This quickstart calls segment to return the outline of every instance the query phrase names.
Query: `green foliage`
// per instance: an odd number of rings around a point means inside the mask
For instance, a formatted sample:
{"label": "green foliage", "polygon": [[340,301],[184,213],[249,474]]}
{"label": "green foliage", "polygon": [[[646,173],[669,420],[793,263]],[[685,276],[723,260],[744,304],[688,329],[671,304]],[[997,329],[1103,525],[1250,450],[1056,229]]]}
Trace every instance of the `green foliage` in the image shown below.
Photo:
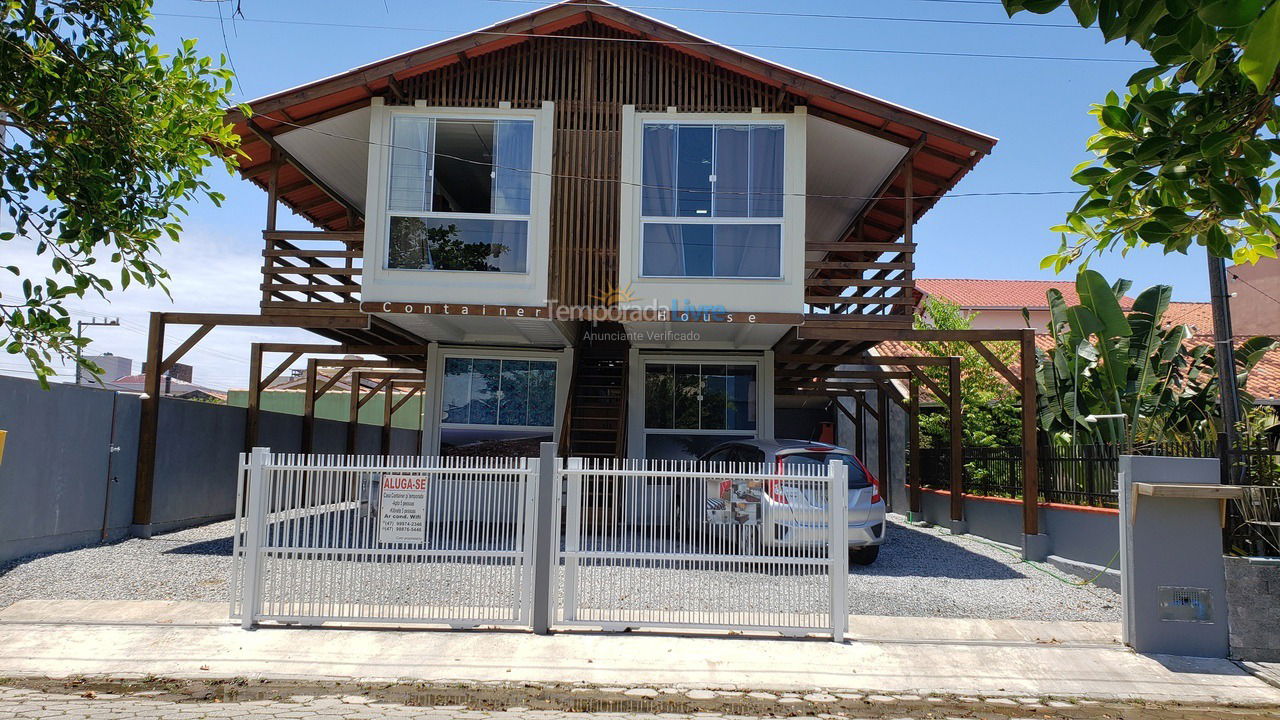
{"label": "green foliage", "polygon": [[[1070,6],[1082,27],[1098,26],[1107,42],[1119,39],[1137,44],[1150,54],[1155,64],[1132,75],[1123,99],[1114,92],[1092,110],[1101,127],[1086,146],[1096,157],[1075,168],[1071,179],[1087,188],[1063,223],[1053,229],[1063,237],[1058,251],[1044,259],[1041,267],[1061,270],[1074,261],[1111,249],[1158,246],[1166,252],[1186,253],[1194,242],[1215,255],[1243,263],[1275,256],[1280,224],[1274,215],[1277,196],[1275,157],[1280,151],[1280,107],[1276,104],[1280,86],[1280,0],[1071,0]],[[1048,13],[1060,7],[1064,0],[1002,0],[1010,16],[1021,11]]]}
{"label": "green foliage", "polygon": [[[1011,438],[1019,438],[1021,421],[1017,395],[1007,383],[970,344],[963,342],[914,342],[910,344],[931,356],[960,356],[963,442],[966,447],[998,447],[1008,445]],[[914,322],[915,328],[950,329],[970,329],[975,315],[966,315],[958,305],[945,299],[930,296],[926,298]],[[950,444],[946,412],[925,412],[920,415],[922,447],[945,447]],[[1012,366],[1019,360],[1017,343],[993,342],[986,344],[995,356],[1007,365]],[[947,390],[947,368],[929,367],[922,370],[943,389]]]}
{"label": "green foliage", "polygon": [[[1220,424],[1216,408],[1218,386],[1212,347],[1186,345],[1193,332],[1185,325],[1165,327],[1164,317],[1173,290],[1169,285],[1156,285],[1141,292],[1126,315],[1119,302],[1131,284],[1123,280],[1111,285],[1095,270],[1082,270],[1076,279],[1081,305],[1068,306],[1061,291],[1052,288],[1047,294],[1051,313],[1050,331],[1055,345],[1047,351],[1037,351],[1038,410],[1041,427],[1052,436],[1068,439],[1075,444],[1109,443],[1130,446],[1146,442],[1170,442],[1213,439]],[[1249,372],[1266,353],[1279,345],[1269,338],[1253,338],[1242,344],[1237,352],[1237,386],[1244,387]],[[1125,415],[1125,419],[1096,419],[1102,415]],[[1252,402],[1247,393],[1241,393],[1243,402]]]}
{"label": "green foliage", "polygon": [[64,301],[93,292],[101,295],[134,284],[163,287],[168,275],[155,259],[161,240],[178,240],[187,202],[207,199],[217,204],[223,199],[200,178],[216,161],[233,171],[238,140],[222,117],[231,87],[231,71],[196,53],[193,39],[169,56],[151,43],[150,0],[0,0],[0,124],[7,138],[0,145],[0,202],[9,216],[0,230],[0,243],[27,242],[50,263],[43,271],[6,264],[0,268],[23,279],[20,295],[0,298],[6,352],[25,357],[43,383],[54,372],[48,363],[56,356],[72,358],[78,345]]}

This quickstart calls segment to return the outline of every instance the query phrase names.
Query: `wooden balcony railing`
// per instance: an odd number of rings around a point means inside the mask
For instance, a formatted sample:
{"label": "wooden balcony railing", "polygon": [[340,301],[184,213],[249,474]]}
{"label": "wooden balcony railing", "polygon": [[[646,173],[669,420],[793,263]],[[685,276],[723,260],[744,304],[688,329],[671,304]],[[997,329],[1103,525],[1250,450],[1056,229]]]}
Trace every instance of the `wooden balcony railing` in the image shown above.
{"label": "wooden balcony railing", "polygon": [[805,300],[811,315],[827,315],[869,327],[910,326],[916,299],[913,276],[915,243],[905,242],[846,242],[808,243],[805,250],[826,252],[824,260],[806,262]]}
{"label": "wooden balcony railing", "polygon": [[363,231],[286,231],[276,230],[263,232],[265,242],[261,307],[264,314],[284,314],[322,312],[326,314],[359,314],[363,249]]}

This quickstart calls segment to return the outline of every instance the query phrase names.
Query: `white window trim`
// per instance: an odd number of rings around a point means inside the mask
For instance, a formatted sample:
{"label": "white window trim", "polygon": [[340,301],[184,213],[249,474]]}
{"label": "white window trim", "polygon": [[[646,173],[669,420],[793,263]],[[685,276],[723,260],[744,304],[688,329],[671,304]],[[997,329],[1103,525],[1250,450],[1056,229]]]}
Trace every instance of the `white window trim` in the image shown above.
{"label": "white window trim", "polygon": [[[441,429],[484,429],[520,431],[550,431],[553,441],[558,442],[568,398],[569,381],[573,368],[573,349],[549,350],[450,346],[439,348],[437,352],[431,354],[431,361],[428,368],[433,395],[429,404],[430,415],[424,423],[423,455],[435,455],[439,453]],[[550,426],[522,426],[491,424],[449,423],[443,421],[444,369],[448,358],[551,361],[556,363],[555,404],[553,411],[554,424]]]}
{"label": "white window trim", "polygon": [[[772,439],[774,432],[774,354],[771,350],[753,354],[730,353],[720,354],[680,354],[643,352],[633,347],[629,352],[628,365],[629,370],[628,437],[627,457],[640,459],[646,456],[646,435],[651,434],[729,435],[751,439]],[[689,364],[752,365],[756,367],[757,393],[756,402],[757,412],[755,431],[728,430],[648,429],[645,423],[645,381],[647,364],[673,364]]]}
{"label": "white window trim", "polygon": [[[421,102],[412,106],[386,106],[379,97],[372,100],[362,291],[362,301],[445,302],[539,306],[547,303],[550,244],[551,186],[554,103],[546,102],[536,109],[433,107]],[[534,125],[530,215],[518,215],[387,210],[387,195],[389,191],[393,118],[407,116],[470,120],[532,120]],[[491,272],[387,268],[391,215],[443,219],[514,220],[529,222],[525,272]]]}
{"label": "white window trim", "polygon": [[[637,301],[623,306],[640,307],[655,300],[664,305],[679,299],[691,299],[704,306],[722,306],[728,311],[800,313],[804,311],[804,272],[807,115],[803,106],[790,113],[689,113],[673,112],[639,113],[633,105],[624,105],[622,122],[622,157],[620,178],[618,287],[630,287]],[[644,123],[745,125],[761,124],[784,125],[784,157],[781,277],[713,277],[647,276],[642,274],[643,241],[641,223],[643,171],[642,155],[643,127]],[[687,220],[727,224],[748,223],[752,218],[708,218],[700,220],[696,217],[662,218],[663,222],[683,223]],[[777,222],[775,218],[760,218],[770,224]],[[646,216],[643,221],[658,221]]]}
{"label": "white window trim", "polygon": [[[699,215],[689,216],[651,216],[640,213],[637,239],[640,246],[637,266],[639,278],[717,280],[779,280],[785,276],[786,207],[784,202],[784,215],[777,217],[727,216]],[[702,224],[711,225],[760,225],[777,226],[779,230],[778,262],[779,274],[775,276],[701,275],[696,276],[648,274],[644,272],[643,254],[644,226],[649,224],[690,225]],[[636,156],[639,162],[640,178],[639,184],[643,185],[643,148],[644,128],[649,125],[685,125],[708,126],[715,128],[727,126],[781,126],[784,133],[784,159],[783,163],[784,191],[788,152],[786,138],[788,131],[787,123],[774,120],[761,120],[762,115],[732,115],[736,120],[730,122],[712,121],[689,115],[678,115],[676,120],[656,119],[645,113],[638,121]],[[643,187],[636,187],[639,196],[638,205],[643,210]],[[713,158],[716,140],[713,132]]]}

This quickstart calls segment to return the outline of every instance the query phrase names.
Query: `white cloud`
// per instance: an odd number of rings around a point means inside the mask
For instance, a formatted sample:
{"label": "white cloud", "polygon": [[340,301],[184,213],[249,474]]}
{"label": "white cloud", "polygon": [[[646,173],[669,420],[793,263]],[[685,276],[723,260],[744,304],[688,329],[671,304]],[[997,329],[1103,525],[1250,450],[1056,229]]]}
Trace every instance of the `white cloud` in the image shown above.
{"label": "white cloud", "polygon": [[[181,243],[164,243],[159,263],[169,271],[172,300],[160,289],[132,285],[126,290],[109,293],[106,299],[88,293],[83,299],[74,298],[66,304],[75,320],[89,320],[93,317],[119,317],[120,327],[86,327],[85,334],[93,339],[87,354],[109,353],[134,359],[137,372],[145,355],[149,317],[151,311],[172,311],[258,314],[261,295],[261,246],[189,222]],[[279,341],[315,342],[321,339],[306,330],[289,329],[218,327],[181,360],[194,366],[194,382],[219,389],[242,388],[247,384],[250,342]],[[49,266],[48,256],[35,256],[33,243],[19,239],[0,245],[3,255],[0,265],[17,264],[34,283],[40,281]],[[22,279],[5,272],[0,273],[0,296],[9,297],[20,290]],[[170,350],[180,344],[195,327],[171,326],[166,331],[166,347]],[[15,356],[0,356],[0,373],[23,374],[24,362]],[[67,378],[75,376],[68,365],[59,373]]]}

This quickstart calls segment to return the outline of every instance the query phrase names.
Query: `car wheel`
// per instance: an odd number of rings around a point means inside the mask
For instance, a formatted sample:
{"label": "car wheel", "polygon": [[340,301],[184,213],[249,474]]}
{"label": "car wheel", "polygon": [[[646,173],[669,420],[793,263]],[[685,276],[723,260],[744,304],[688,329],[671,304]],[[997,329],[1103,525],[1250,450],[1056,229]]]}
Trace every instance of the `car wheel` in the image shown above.
{"label": "car wheel", "polygon": [[850,563],[863,566],[869,565],[875,562],[878,556],[880,547],[879,545],[874,545],[849,550],[849,557]]}

